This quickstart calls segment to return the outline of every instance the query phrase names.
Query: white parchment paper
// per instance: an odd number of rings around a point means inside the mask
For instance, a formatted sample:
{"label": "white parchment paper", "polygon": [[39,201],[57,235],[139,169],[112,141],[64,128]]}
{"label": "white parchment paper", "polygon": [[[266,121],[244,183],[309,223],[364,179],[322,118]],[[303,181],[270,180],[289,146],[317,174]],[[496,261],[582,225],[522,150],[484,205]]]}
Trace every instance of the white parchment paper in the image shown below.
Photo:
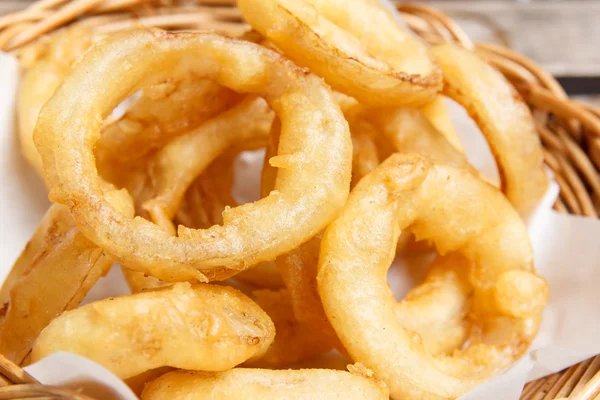
{"label": "white parchment paper", "polygon": [[48,385],[58,386],[75,390],[81,390],[86,394],[95,399],[110,400],[135,400],[137,398],[127,385],[111,372],[98,364],[86,358],[75,354],[64,352],[57,352],[39,361],[24,368],[26,372],[37,379],[40,383]]}
{"label": "white parchment paper", "polygon": [[[460,399],[465,400],[481,399],[516,400],[525,382],[560,370],[600,352],[600,321],[598,309],[600,294],[596,284],[600,281],[600,221],[555,213],[550,208],[559,190],[553,184],[536,213],[529,221],[529,228],[534,249],[537,269],[550,283],[550,298],[539,334],[530,353],[502,375],[496,376]],[[0,282],[4,279],[46,209],[48,204],[44,187],[20,154],[15,126],[15,95],[19,79],[18,64],[12,57],[0,53],[0,166],[0,219],[5,227],[0,232],[1,247]],[[29,372],[44,383],[69,386],[85,381],[84,390],[93,397],[92,387],[110,394],[101,398],[130,400],[136,397],[123,388],[123,383],[103,368],[78,356],[60,353],[27,368]],[[473,164],[488,176],[497,178],[496,168],[486,143],[475,126],[460,107],[451,102],[451,110],[469,157]],[[241,201],[250,201],[256,198],[262,159],[260,151],[241,156],[236,165],[236,183],[233,194]],[[127,287],[119,270],[114,269],[97,284],[86,298],[86,302],[127,293]],[[391,285],[399,297],[416,283],[399,268],[392,268],[389,277]]]}

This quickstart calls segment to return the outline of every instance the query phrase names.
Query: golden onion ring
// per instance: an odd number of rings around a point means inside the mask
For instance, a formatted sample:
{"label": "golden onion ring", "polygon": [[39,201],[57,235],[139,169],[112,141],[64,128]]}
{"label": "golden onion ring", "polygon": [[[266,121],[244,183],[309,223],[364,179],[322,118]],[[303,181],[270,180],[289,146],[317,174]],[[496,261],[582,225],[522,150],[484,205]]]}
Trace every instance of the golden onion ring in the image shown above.
{"label": "golden onion ring", "polygon": [[141,96],[126,112],[121,118],[106,125],[96,147],[96,157],[110,163],[111,159],[127,160],[138,159],[161,148],[171,140],[185,134],[191,130],[196,128],[209,119],[225,111],[239,101],[241,96],[208,79],[200,79],[193,75],[182,72],[156,83],[143,87]]}
{"label": "golden onion ring", "polygon": [[51,322],[42,332],[34,344],[30,360],[34,362],[56,351],[67,351],[82,355],[102,365],[122,379],[133,377],[152,369],[167,366],[178,368],[208,371],[224,371],[265,352],[273,340],[275,332],[272,321],[256,304],[240,292],[230,287],[201,284],[177,283],[168,287],[120,297],[101,300],[63,314]]}
{"label": "golden onion ring", "polygon": [[265,150],[265,154],[263,162],[263,167],[261,172],[260,193],[261,198],[267,197],[270,193],[270,192],[274,190],[277,177],[278,169],[270,164],[270,160],[277,155],[281,131],[281,122],[276,118],[273,123],[268,141]]}
{"label": "golden onion ring", "polygon": [[157,152],[153,158],[149,170],[153,184],[156,188],[157,193],[152,199],[145,201],[142,207],[151,215],[153,221],[175,236],[176,231],[172,220],[187,189],[207,166],[226,150],[240,142],[251,140],[266,142],[274,116],[262,98],[248,98],[229,110],[202,124],[196,129],[173,140]]}
{"label": "golden onion ring", "polygon": [[496,160],[501,180],[502,190],[521,215],[526,216],[535,208],[545,193],[548,186],[548,181],[544,168],[542,148],[530,110],[513,87],[503,75],[474,53],[451,44],[445,44],[432,47],[432,52],[444,71],[444,93],[463,106],[476,123],[485,137]]}
{"label": "golden onion ring", "polygon": [[372,372],[359,364],[347,366],[351,372],[320,369],[288,370],[271,370],[236,368],[225,372],[215,373],[177,371],[166,374],[147,385],[142,394],[142,400],[210,400],[214,399],[225,400],[262,400],[280,398],[299,400],[331,400],[335,399],[386,400],[390,397],[386,386],[374,378]]}
{"label": "golden onion ring", "polygon": [[[21,364],[29,353],[34,342],[39,334],[55,317],[68,310],[76,308],[99,278],[105,275],[113,264],[114,259],[87,239],[77,228],[67,208],[62,205],[53,204],[46,213],[25,249],[15,264],[9,276],[2,286],[2,312],[0,316],[0,353],[14,362]],[[130,217],[134,214],[132,200],[125,190],[109,189],[106,194],[113,206],[120,212]]]}
{"label": "golden onion ring", "polygon": [[327,318],[320,299],[317,286],[317,268],[321,239],[321,235],[317,235],[297,248],[277,258],[275,264],[289,294],[294,316],[298,323],[307,325],[312,328],[311,336],[319,339],[321,349],[329,350],[334,348],[343,351],[343,347],[339,341],[336,334]]}
{"label": "golden onion ring", "polygon": [[[322,240],[318,274],[319,292],[325,310],[342,343],[355,361],[363,362],[375,371],[376,375],[389,385],[393,398],[455,399],[523,355],[537,333],[548,290],[546,282],[534,274],[533,255],[526,228],[520,217],[501,193],[463,169],[433,163],[424,156],[398,154],[389,158],[376,170],[362,179],[352,192],[339,218],[329,225]],[[478,328],[470,338],[467,348],[456,350],[451,356],[434,357],[426,351],[418,334],[405,330],[395,317],[396,302],[385,281],[386,273],[395,255],[395,247],[402,230],[409,227],[418,240],[432,240],[441,254],[459,252],[473,265],[465,265],[473,292],[473,305],[471,313]]]}
{"label": "golden onion ring", "polygon": [[439,68],[429,55],[427,45],[405,29],[391,12],[376,0],[238,0],[237,4],[245,20],[298,64],[310,68],[313,72],[322,77],[335,89],[358,100],[365,105],[378,106],[421,106],[432,100],[442,87],[442,76]]}
{"label": "golden onion ring", "polygon": [[420,110],[408,108],[388,108],[384,109],[365,109],[356,115],[356,119],[362,119],[373,125],[377,131],[384,135],[397,152],[423,154],[435,162],[447,164],[466,169],[475,174],[479,174],[468,161],[465,154],[452,145],[447,139],[423,114]]}
{"label": "golden onion ring", "polygon": [[[204,281],[226,277],[261,261],[270,260],[307,240],[322,229],[335,217],[347,198],[351,171],[351,141],[347,124],[329,90],[319,78],[297,67],[274,52],[251,43],[207,33],[174,33],[157,30],[138,30],[115,35],[94,46],[74,69],[40,113],[34,137],[45,167],[52,201],[68,205],[79,228],[92,241],[117,258],[122,264],[166,281],[198,279]],[[279,168],[275,190],[257,202],[225,210],[223,214],[224,225],[200,231],[179,226],[178,237],[171,236],[160,227],[142,218],[128,219],[115,212],[101,193],[92,149],[100,134],[100,122],[123,99],[153,78],[159,80],[178,68],[183,68],[243,93],[252,93],[264,97],[281,120],[282,128],[278,153],[269,163]]]}

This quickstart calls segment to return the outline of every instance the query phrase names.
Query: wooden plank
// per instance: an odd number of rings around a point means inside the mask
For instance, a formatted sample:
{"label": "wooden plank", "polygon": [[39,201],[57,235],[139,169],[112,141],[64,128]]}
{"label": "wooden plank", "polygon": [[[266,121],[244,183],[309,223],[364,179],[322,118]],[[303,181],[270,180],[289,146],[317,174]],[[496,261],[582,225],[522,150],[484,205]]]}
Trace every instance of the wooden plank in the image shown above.
{"label": "wooden plank", "polygon": [[429,3],[445,12],[456,20],[472,39],[504,44],[535,60],[556,76],[600,77],[600,50],[597,45],[600,34],[600,2],[578,0],[548,1],[466,1],[433,1]]}
{"label": "wooden plank", "polygon": [[5,0],[0,0],[0,15],[2,15],[17,11],[23,8],[31,2],[29,1],[25,1]]}

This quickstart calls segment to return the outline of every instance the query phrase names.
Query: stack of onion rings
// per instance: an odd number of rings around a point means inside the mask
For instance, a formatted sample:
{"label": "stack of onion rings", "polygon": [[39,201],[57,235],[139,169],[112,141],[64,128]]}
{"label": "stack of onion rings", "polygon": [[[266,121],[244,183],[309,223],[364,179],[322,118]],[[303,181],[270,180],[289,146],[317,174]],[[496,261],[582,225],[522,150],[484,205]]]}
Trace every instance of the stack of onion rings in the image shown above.
{"label": "stack of onion rings", "polygon": [[[239,0],[241,13],[255,30],[234,39],[208,33],[135,29],[103,38],[75,24],[38,42],[29,56],[18,105],[22,151],[49,187],[53,204],[0,290],[0,351],[18,363],[34,362],[58,350],[79,353],[107,367],[145,399],[212,398],[382,398],[455,399],[522,356],[536,335],[548,294],[547,283],[534,272],[532,250],[522,218],[531,214],[548,185],[531,114],[506,80],[475,54],[452,45],[430,46],[409,34],[397,16],[377,0]],[[445,95],[462,105],[479,126],[494,155],[502,180],[501,188],[491,185],[468,161],[448,111]],[[425,280],[396,301],[385,276],[393,257],[431,251],[431,266],[418,272]],[[115,260],[119,262],[132,294],[96,302],[74,309]],[[263,163],[259,190],[258,171],[242,170],[250,158]],[[270,370],[258,368],[317,368],[310,370]],[[338,355],[335,365],[325,360]],[[264,146],[264,160],[256,158]]]}

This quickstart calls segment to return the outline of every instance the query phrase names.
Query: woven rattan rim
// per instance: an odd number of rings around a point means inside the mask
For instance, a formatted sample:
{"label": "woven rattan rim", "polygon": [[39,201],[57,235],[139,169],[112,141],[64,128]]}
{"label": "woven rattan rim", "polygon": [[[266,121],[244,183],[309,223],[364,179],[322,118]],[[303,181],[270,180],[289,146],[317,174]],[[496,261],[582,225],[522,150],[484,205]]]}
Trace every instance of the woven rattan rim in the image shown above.
{"label": "woven rattan rim", "polygon": [[[455,22],[438,10],[426,5],[403,3],[396,5],[410,28],[430,43],[452,41],[477,52],[509,79],[533,111],[544,149],[545,161],[554,173],[561,192],[554,206],[555,211],[597,218],[600,210],[600,108],[571,100],[558,82],[535,62],[507,48],[490,44],[473,42]],[[249,28],[242,20],[234,0],[39,0],[24,10],[0,17],[0,50],[10,52],[21,58],[32,44],[66,25],[83,24],[99,34],[103,34],[127,29],[137,25],[153,26],[171,30],[211,30],[235,36]],[[565,398],[572,400],[593,400],[600,392],[600,355],[560,372],[526,384],[521,400],[547,400]],[[79,394],[42,385],[0,355],[0,399],[48,399],[91,400]]]}

